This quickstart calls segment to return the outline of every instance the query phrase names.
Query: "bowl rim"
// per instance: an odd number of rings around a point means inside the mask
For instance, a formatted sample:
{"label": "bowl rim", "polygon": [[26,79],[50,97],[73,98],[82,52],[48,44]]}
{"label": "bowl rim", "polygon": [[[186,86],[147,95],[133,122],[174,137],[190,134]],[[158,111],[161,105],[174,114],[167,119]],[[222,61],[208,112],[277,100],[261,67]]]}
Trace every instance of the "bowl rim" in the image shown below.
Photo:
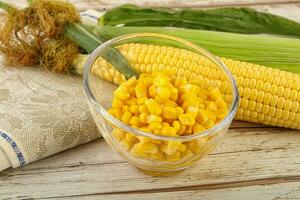
{"label": "bowl rim", "polygon": [[[88,57],[84,67],[83,82],[85,93],[89,101],[94,107],[97,112],[106,120],[115,126],[138,136],[150,137],[150,138],[159,140],[168,141],[188,141],[200,137],[204,137],[215,133],[221,130],[225,127],[230,124],[234,117],[238,107],[239,101],[239,95],[236,82],[233,76],[226,66],[221,60],[211,53],[205,49],[191,42],[173,36],[155,33],[150,33],[147,32],[143,33],[136,33],[119,36],[109,40],[98,46]],[[168,136],[158,135],[140,130],[141,129],[134,128],[124,123],[110,114],[97,100],[93,94],[90,88],[89,83],[89,73],[94,62],[97,58],[100,52],[109,46],[126,39],[134,38],[137,37],[156,37],[174,40],[178,42],[193,48],[194,49],[211,60],[220,67],[222,68],[229,80],[231,84],[233,94],[233,100],[230,107],[229,111],[222,121],[210,128],[204,131],[196,133],[192,135],[180,136]]]}

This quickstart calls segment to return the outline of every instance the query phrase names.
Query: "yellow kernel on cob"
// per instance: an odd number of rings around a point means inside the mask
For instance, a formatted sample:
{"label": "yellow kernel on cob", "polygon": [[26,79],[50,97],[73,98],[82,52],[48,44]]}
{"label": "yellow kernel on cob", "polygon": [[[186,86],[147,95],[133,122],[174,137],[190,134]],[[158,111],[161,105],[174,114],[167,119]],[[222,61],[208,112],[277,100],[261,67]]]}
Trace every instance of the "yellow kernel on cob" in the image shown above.
{"label": "yellow kernel on cob", "polygon": [[162,112],[162,110],[159,104],[153,99],[147,99],[145,103],[145,105],[150,113],[154,115],[160,115]]}

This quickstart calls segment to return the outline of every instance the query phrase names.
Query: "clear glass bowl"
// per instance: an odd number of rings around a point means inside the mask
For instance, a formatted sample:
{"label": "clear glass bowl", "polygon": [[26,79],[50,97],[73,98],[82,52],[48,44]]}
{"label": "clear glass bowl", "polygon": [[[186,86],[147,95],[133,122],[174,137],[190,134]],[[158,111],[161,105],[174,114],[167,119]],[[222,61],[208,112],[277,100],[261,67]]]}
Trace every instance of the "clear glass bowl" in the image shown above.
{"label": "clear glass bowl", "polygon": [[[88,58],[84,68],[84,87],[92,115],[99,129],[100,133],[109,145],[123,157],[139,169],[151,175],[168,175],[176,173],[188,167],[212,151],[221,140],[228,129],[233,119],[237,109],[238,103],[238,93],[235,81],[232,75],[223,63],[216,57],[204,49],[190,42],[174,37],[165,35],[150,33],[140,33],[127,35],[115,38],[106,42],[97,48]],[[226,117],[216,125],[207,130],[191,135],[177,137],[171,136],[162,136],[142,131],[125,124],[108,113],[107,111],[111,106],[113,97],[113,93],[117,86],[110,82],[100,78],[98,74],[94,72],[93,68],[98,57],[102,57],[107,49],[124,44],[133,43],[139,43],[169,46],[184,49],[190,51],[204,59],[206,64],[197,66],[204,69],[199,71],[207,85],[215,86],[219,87],[227,102],[229,111]],[[136,139],[140,138],[153,140],[159,149],[165,146],[176,144],[184,144],[185,148],[175,151],[175,156],[150,154],[144,155],[136,155],[132,152],[133,147],[124,146],[111,132],[118,131],[125,135],[127,134]],[[186,60],[191,58],[183,57],[182,64]],[[163,157],[168,159],[161,159],[158,157]]]}

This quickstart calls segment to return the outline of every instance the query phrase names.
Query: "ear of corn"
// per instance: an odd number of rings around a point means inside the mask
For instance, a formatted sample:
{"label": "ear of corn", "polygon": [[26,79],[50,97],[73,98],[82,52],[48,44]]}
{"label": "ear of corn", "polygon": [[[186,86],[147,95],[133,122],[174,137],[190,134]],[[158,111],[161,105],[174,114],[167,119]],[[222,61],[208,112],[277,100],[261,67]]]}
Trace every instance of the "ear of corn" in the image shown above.
{"label": "ear of corn", "polygon": [[[230,59],[220,58],[233,74],[238,86],[240,97],[240,104],[235,119],[240,120],[260,123],[269,125],[296,129],[300,130],[300,76],[292,73],[254,64],[232,60]],[[207,59],[197,54],[182,49],[152,45],[131,43],[118,46],[119,51],[127,58],[132,65],[139,73],[163,70],[170,70],[178,75],[183,75],[189,80],[196,80],[217,84],[223,94],[226,101],[231,100],[229,85],[222,73],[218,72],[216,66]],[[125,80],[125,77],[117,71],[107,62],[103,59],[99,58],[94,65],[92,69],[93,73],[103,78],[116,84],[119,84]],[[217,103],[221,105],[222,101]]]}

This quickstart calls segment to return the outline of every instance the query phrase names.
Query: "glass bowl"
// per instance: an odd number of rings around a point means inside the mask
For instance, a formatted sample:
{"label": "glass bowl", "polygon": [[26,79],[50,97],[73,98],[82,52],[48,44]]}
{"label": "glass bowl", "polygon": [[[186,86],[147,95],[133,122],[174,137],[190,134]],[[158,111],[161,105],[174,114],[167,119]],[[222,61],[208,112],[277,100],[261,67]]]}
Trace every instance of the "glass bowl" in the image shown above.
{"label": "glass bowl", "polygon": [[[174,37],[160,34],[150,33],[142,33],[121,36],[110,40],[101,45],[91,53],[86,62],[84,68],[84,87],[90,109],[101,135],[109,145],[113,149],[132,164],[146,173],[159,176],[170,175],[184,170],[195,162],[211,152],[220,142],[227,131],[236,113],[239,99],[236,84],[232,75],[223,63],[215,56],[210,53],[206,50],[190,42]],[[175,48],[184,49],[193,53],[194,57],[199,57],[198,62],[196,58],[190,58],[187,56],[182,56],[181,60],[182,65],[189,63],[190,65],[197,64],[197,72],[194,68],[195,73],[202,75],[196,77],[204,83],[205,87],[218,86],[221,92],[228,104],[228,113],[222,120],[212,127],[202,132],[178,137],[172,136],[165,136],[154,134],[137,129],[127,125],[111,115],[107,110],[111,107],[113,97],[113,93],[117,86],[110,81],[104,80],[106,78],[111,80],[115,77],[109,77],[105,72],[101,79],[95,68],[101,68],[101,62],[97,62],[98,58],[104,59],[104,53],[107,59],[107,49],[116,48],[122,45],[130,43],[142,43],[148,45],[161,45]],[[169,148],[167,154],[160,151],[146,151],[143,153],[136,153],[134,150],[136,144],[147,140],[152,142],[153,146],[157,149]],[[131,141],[130,145],[124,143],[125,138]],[[199,58],[202,59],[201,64],[199,64]],[[179,66],[177,62],[177,67],[188,67],[186,66]]]}

